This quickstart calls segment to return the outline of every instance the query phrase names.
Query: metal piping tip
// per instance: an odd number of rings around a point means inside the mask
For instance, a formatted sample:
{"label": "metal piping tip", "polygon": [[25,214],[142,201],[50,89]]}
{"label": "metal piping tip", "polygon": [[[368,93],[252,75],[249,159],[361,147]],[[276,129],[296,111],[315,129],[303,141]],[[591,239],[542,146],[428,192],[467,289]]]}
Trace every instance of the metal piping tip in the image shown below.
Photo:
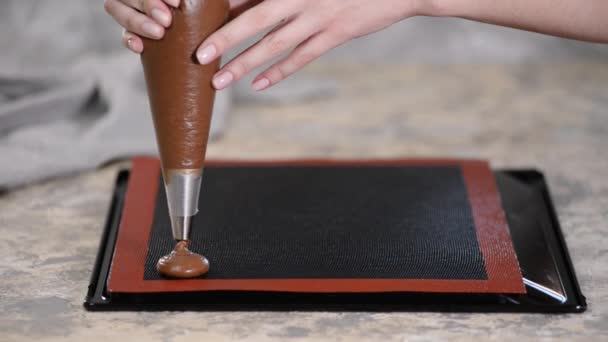
{"label": "metal piping tip", "polygon": [[191,224],[191,220],[192,216],[171,216],[171,226],[174,239],[178,241],[190,240]]}
{"label": "metal piping tip", "polygon": [[198,211],[198,203],[202,174],[202,169],[168,169],[163,172],[168,205],[172,231],[174,239],[180,241],[185,240],[189,240],[190,236],[192,216],[196,215]]}

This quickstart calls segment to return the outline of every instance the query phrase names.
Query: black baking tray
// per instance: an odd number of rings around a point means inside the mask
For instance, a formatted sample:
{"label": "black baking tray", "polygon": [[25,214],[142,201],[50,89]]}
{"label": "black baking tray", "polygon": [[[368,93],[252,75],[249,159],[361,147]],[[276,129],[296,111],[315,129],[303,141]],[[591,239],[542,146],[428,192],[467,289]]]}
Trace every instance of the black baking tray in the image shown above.
{"label": "black baking tray", "polygon": [[106,287],[130,172],[126,170],[119,173],[84,306],[87,310],[102,311],[126,310],[130,311],[185,310],[232,310],[247,311],[251,310],[352,311],[435,311],[458,312],[516,312],[569,313],[584,312],[588,306],[581,292],[549,192],[542,173],[532,170],[503,170],[494,172],[516,252],[519,261],[527,293],[522,295],[492,294],[387,293],[329,294],[238,291],[219,291],[175,293],[121,294],[108,293]]}

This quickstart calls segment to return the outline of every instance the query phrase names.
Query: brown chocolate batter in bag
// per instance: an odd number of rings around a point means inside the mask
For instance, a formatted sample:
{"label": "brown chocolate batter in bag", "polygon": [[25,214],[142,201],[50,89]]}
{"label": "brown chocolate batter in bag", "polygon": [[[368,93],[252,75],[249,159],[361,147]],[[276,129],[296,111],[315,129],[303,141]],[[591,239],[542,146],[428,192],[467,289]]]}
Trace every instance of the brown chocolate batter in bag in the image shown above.
{"label": "brown chocolate batter in bag", "polygon": [[142,59],[161,160],[163,169],[198,169],[203,167],[215,94],[211,81],[213,76],[219,70],[220,58],[208,65],[200,65],[196,59],[196,50],[203,41],[225,23],[229,13],[229,5],[227,0],[181,0],[179,8],[173,10],[173,21],[162,40],[145,39]]}

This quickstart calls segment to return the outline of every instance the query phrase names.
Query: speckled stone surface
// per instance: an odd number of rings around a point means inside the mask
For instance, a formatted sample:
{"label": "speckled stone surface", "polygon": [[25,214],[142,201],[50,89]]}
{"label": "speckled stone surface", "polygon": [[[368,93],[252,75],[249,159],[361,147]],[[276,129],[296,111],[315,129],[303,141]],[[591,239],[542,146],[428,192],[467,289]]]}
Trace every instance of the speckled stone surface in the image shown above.
{"label": "speckled stone surface", "polygon": [[542,169],[547,177],[581,285],[591,307],[586,313],[574,315],[398,313],[307,313],[303,312],[137,313],[129,312],[87,313],[82,306],[107,210],[115,175],[121,165],[115,164],[91,173],[66,177],[0,195],[0,340],[73,340],[252,341],[262,340],[279,341],[406,341],[491,339],[496,340],[578,339],[599,341],[608,338],[608,120],[608,64],[556,64],[551,65],[404,66],[318,65],[306,70],[309,76],[319,75],[339,85],[337,92],[298,104],[266,105],[240,105],[234,114],[224,137],[209,147],[210,157],[247,158],[333,157],[337,158],[435,156],[488,158],[496,167],[529,167]]}

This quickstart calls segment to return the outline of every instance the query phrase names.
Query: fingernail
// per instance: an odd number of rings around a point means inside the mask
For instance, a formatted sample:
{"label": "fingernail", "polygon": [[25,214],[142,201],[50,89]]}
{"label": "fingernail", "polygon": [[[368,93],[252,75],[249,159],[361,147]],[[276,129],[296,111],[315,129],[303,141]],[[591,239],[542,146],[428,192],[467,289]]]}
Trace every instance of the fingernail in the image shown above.
{"label": "fingernail", "polygon": [[137,40],[134,39],[136,38],[130,38],[129,40],[128,38],[127,44],[130,50],[135,53],[137,54],[141,54],[143,50],[143,48]]}
{"label": "fingernail", "polygon": [[263,78],[254,82],[252,86],[255,91],[260,91],[266,88],[270,85],[270,81],[266,78]]}
{"label": "fingernail", "polygon": [[142,25],[142,30],[147,34],[152,37],[157,38],[161,38],[162,36],[162,27],[154,23],[150,22],[147,22]]}
{"label": "fingernail", "polygon": [[132,37],[128,37],[126,43],[127,41],[127,46],[130,50],[135,51],[135,49],[133,47],[132,42],[133,44],[133,39]]}
{"label": "fingernail", "polygon": [[179,0],[165,0],[165,2],[174,7],[178,7],[179,5]]}
{"label": "fingernail", "polygon": [[216,56],[217,52],[217,51],[214,45],[209,45],[197,51],[197,58],[200,64],[207,64],[214,60]]}
{"label": "fingernail", "polygon": [[164,26],[169,26],[170,22],[170,18],[169,14],[166,13],[159,9],[155,8],[153,9],[152,9],[150,13],[151,17],[155,20],[160,24]]}
{"label": "fingernail", "polygon": [[222,73],[218,75],[213,78],[213,84],[216,89],[220,90],[225,88],[231,84],[234,78],[233,74],[230,72],[222,72]]}

